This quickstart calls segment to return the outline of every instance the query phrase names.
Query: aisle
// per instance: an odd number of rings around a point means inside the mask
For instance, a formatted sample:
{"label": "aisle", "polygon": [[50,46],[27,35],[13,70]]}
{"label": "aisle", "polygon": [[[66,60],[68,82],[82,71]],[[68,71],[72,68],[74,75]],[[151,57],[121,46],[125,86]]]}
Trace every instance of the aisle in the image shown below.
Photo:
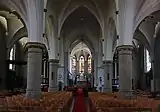
{"label": "aisle", "polygon": [[86,105],[84,97],[84,93],[82,89],[78,89],[76,93],[76,95],[75,99],[73,112],[87,112],[86,106],[85,103]]}

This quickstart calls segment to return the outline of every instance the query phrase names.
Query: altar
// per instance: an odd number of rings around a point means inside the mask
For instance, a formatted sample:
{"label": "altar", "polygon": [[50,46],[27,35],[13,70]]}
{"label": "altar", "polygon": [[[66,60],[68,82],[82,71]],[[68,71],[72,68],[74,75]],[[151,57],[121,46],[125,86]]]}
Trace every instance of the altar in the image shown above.
{"label": "altar", "polygon": [[77,81],[86,81],[86,77],[82,72],[77,79]]}

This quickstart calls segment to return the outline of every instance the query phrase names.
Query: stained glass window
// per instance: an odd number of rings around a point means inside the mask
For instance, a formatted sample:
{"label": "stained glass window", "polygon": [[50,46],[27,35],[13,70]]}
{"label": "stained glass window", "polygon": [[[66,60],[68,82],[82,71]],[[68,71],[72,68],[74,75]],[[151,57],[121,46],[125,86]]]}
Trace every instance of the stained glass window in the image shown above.
{"label": "stained glass window", "polygon": [[79,73],[84,73],[84,60],[85,62],[84,56],[80,56],[79,63]]}
{"label": "stained glass window", "polygon": [[146,72],[150,71],[151,67],[151,61],[150,57],[149,52],[146,48],[145,51],[145,70]]}
{"label": "stained glass window", "polygon": [[72,58],[72,73],[75,73],[76,71],[76,57],[74,55]]}
{"label": "stained glass window", "polygon": [[89,56],[88,59],[88,73],[91,73],[91,56]]}
{"label": "stained glass window", "polygon": [[[8,59],[12,60],[15,60],[15,54],[16,46],[14,45],[10,52],[10,58]],[[9,64],[9,68],[10,70],[14,70],[15,68],[16,67],[12,64]]]}

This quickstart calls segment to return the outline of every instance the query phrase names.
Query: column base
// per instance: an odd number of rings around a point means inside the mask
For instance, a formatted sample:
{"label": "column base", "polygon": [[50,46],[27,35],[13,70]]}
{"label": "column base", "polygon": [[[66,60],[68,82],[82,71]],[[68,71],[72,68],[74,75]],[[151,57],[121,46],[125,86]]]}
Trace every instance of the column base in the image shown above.
{"label": "column base", "polygon": [[39,90],[40,91],[36,90],[32,90],[26,89],[26,97],[29,99],[39,99],[41,96],[41,91]]}
{"label": "column base", "polygon": [[159,79],[154,79],[155,81],[155,91],[153,92],[159,92],[160,90],[160,79],[158,78]]}
{"label": "column base", "polygon": [[112,88],[104,88],[104,92],[107,93],[105,92],[111,93],[112,92]]}
{"label": "column base", "polygon": [[151,80],[151,92],[154,92],[155,91],[154,84],[154,80]]}
{"label": "column base", "polygon": [[49,87],[48,92],[54,92],[58,91],[58,87]]}
{"label": "column base", "polygon": [[136,95],[134,95],[134,91],[132,90],[119,90],[119,97],[122,99],[135,99],[136,97]]}

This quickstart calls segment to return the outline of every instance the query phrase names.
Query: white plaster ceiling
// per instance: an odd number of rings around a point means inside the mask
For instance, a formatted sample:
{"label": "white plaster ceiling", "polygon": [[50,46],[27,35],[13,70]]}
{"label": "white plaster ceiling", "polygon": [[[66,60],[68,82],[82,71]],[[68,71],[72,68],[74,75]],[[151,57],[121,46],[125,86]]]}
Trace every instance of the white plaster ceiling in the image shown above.
{"label": "white plaster ceiling", "polygon": [[[48,0],[47,7],[48,11],[47,12],[48,17],[53,16],[53,20],[54,22],[53,26],[58,29],[53,29],[59,32],[54,32],[58,34],[57,36],[60,37],[62,36],[63,38],[62,33],[64,32],[64,28],[63,27],[70,15],[74,13],[75,11],[81,7],[84,7],[90,11],[90,13],[92,13],[98,22],[99,25],[102,31],[104,31],[104,27],[105,23],[109,17],[113,17],[116,22],[116,17],[115,13],[116,9],[116,4],[115,0]],[[103,34],[99,35],[102,37]],[[94,26],[94,25],[95,24],[91,25]],[[93,28],[92,26],[91,30]]]}
{"label": "white plaster ceiling", "polygon": [[24,37],[19,40],[19,41],[23,47],[25,46],[28,41],[28,37]]}
{"label": "white plaster ceiling", "polygon": [[68,41],[68,45],[70,45],[77,40],[81,39],[82,36],[84,38],[82,39],[89,41],[89,44],[90,42],[92,47],[95,47],[91,49],[94,49],[96,46],[94,45],[96,45],[98,41],[97,41],[101,36],[101,28],[99,23],[95,16],[86,8],[84,7],[80,7],[77,9],[72,13],[68,17],[64,23],[63,27],[62,28],[63,32],[62,37],[66,38]]}
{"label": "white plaster ceiling", "polygon": [[7,23],[7,19],[12,18],[17,18],[15,15],[6,11],[1,10],[3,11],[1,11],[0,9],[0,23],[2,24],[6,31],[7,31],[8,28],[7,25],[8,27]]}
{"label": "white plaster ceiling", "polygon": [[146,17],[159,10],[160,10],[160,0],[142,0],[144,1],[140,0],[142,1],[140,8],[137,8],[139,3],[139,0],[135,1],[137,2],[136,11],[137,13],[136,14],[135,21],[134,32],[137,28]]}
{"label": "white plaster ceiling", "polygon": [[[157,23],[160,22],[160,7],[158,11],[158,7],[155,11],[152,8],[148,9],[148,10],[153,11],[150,15],[148,15],[145,17],[144,17],[143,21],[142,21],[137,29],[138,30],[140,31],[137,32],[136,30],[135,35],[136,40],[143,44],[147,47],[149,48],[147,49],[153,49],[154,43],[154,39],[156,36],[156,34],[160,33],[160,28]],[[158,1],[155,0],[155,4],[152,6],[155,6],[156,2],[158,3]],[[137,33],[140,32],[143,34],[141,35],[140,35]],[[145,2],[144,4],[145,6],[141,7],[144,8],[146,5],[146,4]],[[146,2],[150,2],[147,0],[146,0]],[[140,16],[144,16],[145,12],[143,15]],[[147,15],[147,13],[149,14],[148,12],[146,12]],[[147,7],[146,9],[147,10]]]}
{"label": "white plaster ceiling", "polygon": [[1,16],[0,17],[0,22],[7,31],[7,22],[5,18]]}
{"label": "white plaster ceiling", "polygon": [[[1,0],[0,5],[0,22],[3,26],[5,28],[6,34],[6,38],[7,36],[6,41],[7,47],[8,49],[8,43],[10,46],[14,37],[21,28],[24,27],[23,21],[24,23],[25,19],[23,18],[25,14],[26,17],[28,15],[25,12],[25,8],[27,7],[23,6],[24,4],[24,1],[22,0]],[[23,19],[20,18],[22,17]],[[17,37],[20,38],[22,37]],[[17,38],[16,40],[18,41]],[[22,5],[23,7],[22,9]],[[13,42],[15,42],[14,40]]]}
{"label": "white plaster ceiling", "polygon": [[88,9],[84,7],[79,7],[81,8],[76,9],[66,20],[62,28],[62,29],[64,32],[65,33],[62,35],[67,35],[73,31],[71,30],[77,29],[81,29],[79,28],[83,29],[87,27],[87,28],[91,30],[89,31],[92,31],[93,35],[97,36],[95,37],[100,37],[101,33],[101,30],[100,25],[96,18]]}
{"label": "white plaster ceiling", "polygon": [[77,53],[82,51],[87,53],[91,55],[89,56],[92,56],[91,53],[90,49],[88,47],[85,43],[81,42],[78,44],[72,49],[71,56],[73,56]]}
{"label": "white plaster ceiling", "polygon": [[27,23],[27,18],[28,20],[27,15],[27,8],[28,8],[27,4],[27,0],[1,0],[0,3],[0,10],[2,11],[13,12],[14,14],[15,15],[23,19],[21,19],[26,25]]}
{"label": "white plaster ceiling", "polygon": [[[69,49],[70,47],[70,53],[74,47],[75,48],[76,45],[82,42],[89,48],[90,52],[94,53],[95,51],[95,49],[93,49],[97,46],[95,45],[93,45],[93,40],[92,42],[87,38],[89,37],[82,37],[80,36],[74,39],[77,39],[75,40],[67,43],[70,43]],[[92,36],[91,35],[91,37],[92,37]],[[95,40],[94,39],[94,41],[95,41]],[[96,42],[95,43],[96,45]]]}
{"label": "white plaster ceiling", "polygon": [[[160,22],[160,11],[156,11],[146,17],[145,18],[141,23],[138,28],[138,30],[144,35],[142,36],[139,35],[139,38],[137,35],[136,38],[137,39],[146,46],[149,48],[147,49],[153,49],[154,43],[154,39],[156,36],[156,34],[160,33],[160,28],[157,23]],[[137,32],[138,31],[134,32],[137,33]]]}

